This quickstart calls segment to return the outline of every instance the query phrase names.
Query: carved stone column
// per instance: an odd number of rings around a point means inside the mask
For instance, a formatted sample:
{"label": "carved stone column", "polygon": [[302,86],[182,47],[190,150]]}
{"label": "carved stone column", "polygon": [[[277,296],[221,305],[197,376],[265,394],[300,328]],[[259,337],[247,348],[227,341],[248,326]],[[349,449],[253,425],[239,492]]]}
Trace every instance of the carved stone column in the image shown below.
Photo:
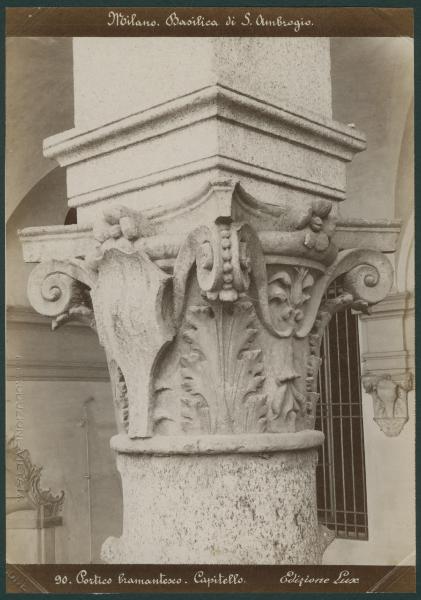
{"label": "carved stone column", "polygon": [[[345,162],[364,147],[363,135],[331,120],[328,43],[324,40],[217,38],[197,41],[199,55],[191,54],[191,40],[178,40],[177,74],[193,68],[193,91],[168,74],[166,40],[107,40],[109,51],[125,52],[124,63],[136,64],[153,57],[155,68],[147,74],[161,102],[145,108],[135,86],[125,101],[143,111],[93,128],[87,127],[96,107],[110,118],[115,107],[105,107],[89,86],[109,85],[111,98],[120,82],[118,72],[107,72],[108,84],[102,82],[100,40],[78,40],[75,56],[76,84],[76,129],[46,141],[46,153],[68,168],[69,204],[78,207],[79,225],[21,231],[25,260],[40,263],[31,274],[27,292],[36,311],[53,318],[55,327],[75,317],[96,328],[107,355],[119,434],[111,439],[123,483],[124,519],[122,537],[105,541],[102,557],[109,562],[152,563],[319,563],[326,537],[317,523],[315,479],[318,446],[323,442],[323,433],[314,429],[321,337],[332,313],[350,304],[363,310],[388,294],[393,276],[390,262],[381,252],[343,245],[340,252],[334,241],[337,207],[345,192]],[[325,292],[333,281],[341,283],[338,298],[325,300]],[[157,88],[157,63],[169,77]],[[95,67],[92,83],[80,73]],[[319,86],[311,99],[307,92],[309,84]],[[307,109],[290,105],[293,97]],[[301,64],[301,80],[292,78]]]}

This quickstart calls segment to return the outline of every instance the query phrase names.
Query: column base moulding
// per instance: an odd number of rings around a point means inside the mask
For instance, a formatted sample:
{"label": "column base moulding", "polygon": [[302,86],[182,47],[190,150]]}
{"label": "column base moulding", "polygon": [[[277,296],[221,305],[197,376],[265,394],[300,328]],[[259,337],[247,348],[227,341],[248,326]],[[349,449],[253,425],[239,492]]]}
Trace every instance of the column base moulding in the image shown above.
{"label": "column base moulding", "polygon": [[281,451],[295,451],[311,449],[323,444],[325,435],[317,430],[304,430],[299,432],[275,434],[267,433],[236,435],[169,436],[165,435],[142,439],[131,439],[125,434],[116,435],[111,440],[111,448],[119,453],[126,454],[175,455],[206,454],[229,454],[233,452],[244,454],[269,454]]}

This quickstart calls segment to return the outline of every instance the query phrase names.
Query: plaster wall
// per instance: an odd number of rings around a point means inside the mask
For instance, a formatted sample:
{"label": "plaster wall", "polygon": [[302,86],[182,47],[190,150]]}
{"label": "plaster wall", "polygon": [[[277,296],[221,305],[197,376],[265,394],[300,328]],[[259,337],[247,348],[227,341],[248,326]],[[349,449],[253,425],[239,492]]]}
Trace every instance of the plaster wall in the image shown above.
{"label": "plaster wall", "polygon": [[[23,406],[23,439],[20,446],[30,449],[33,463],[44,467],[41,482],[43,487],[51,487],[53,492],[65,490],[65,500],[63,510],[63,526],[56,528],[56,562],[61,563],[83,563],[98,562],[100,547],[107,533],[119,535],[122,515],[120,479],[116,470],[113,453],[109,446],[109,438],[116,433],[109,382],[65,381],[35,381],[25,380],[19,384],[23,391],[19,401]],[[7,430],[14,431],[16,380],[7,382]],[[92,397],[84,411],[84,403]],[[37,352],[43,353],[42,343]]]}
{"label": "plaster wall", "polygon": [[[413,131],[405,125],[410,122],[413,106],[413,41],[407,38],[333,38],[331,42],[332,74],[332,97],[334,118],[345,123],[352,123],[367,135],[367,150],[355,157],[347,168],[347,200],[340,206],[340,214],[344,217],[398,218],[412,210],[413,203],[411,170],[413,166]],[[405,176],[397,177],[401,169],[405,169]],[[396,195],[397,187],[401,194]]]}

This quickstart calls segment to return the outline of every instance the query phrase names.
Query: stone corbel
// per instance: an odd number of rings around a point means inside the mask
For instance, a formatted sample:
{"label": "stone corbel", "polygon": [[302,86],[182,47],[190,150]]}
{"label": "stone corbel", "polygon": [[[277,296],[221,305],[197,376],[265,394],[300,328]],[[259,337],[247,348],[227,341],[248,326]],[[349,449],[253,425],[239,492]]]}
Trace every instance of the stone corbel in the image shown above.
{"label": "stone corbel", "polygon": [[363,375],[362,382],[365,391],[373,397],[374,419],[381,429],[388,437],[398,436],[408,419],[408,394],[413,388],[414,359],[413,346],[410,331],[414,310],[412,294],[400,292],[394,290],[384,298],[380,304],[374,306],[370,314],[361,316],[362,350]]}
{"label": "stone corbel", "polygon": [[381,374],[365,374],[362,378],[362,383],[365,391],[372,396],[373,402],[374,420],[387,437],[394,437],[398,436],[409,419],[408,412],[408,392],[413,389],[412,375],[407,372],[399,375]]}

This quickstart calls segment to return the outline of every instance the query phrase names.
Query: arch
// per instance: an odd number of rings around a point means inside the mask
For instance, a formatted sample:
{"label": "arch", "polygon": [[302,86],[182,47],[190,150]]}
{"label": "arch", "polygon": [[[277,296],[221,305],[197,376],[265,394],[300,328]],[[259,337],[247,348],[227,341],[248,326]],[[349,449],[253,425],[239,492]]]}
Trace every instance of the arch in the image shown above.
{"label": "arch", "polygon": [[7,258],[6,281],[6,302],[8,306],[29,306],[26,294],[26,285],[32,265],[23,262],[21,244],[17,233],[19,229],[32,226],[63,224],[68,210],[66,190],[66,174],[64,169],[56,167],[35,184],[29,192],[21,201],[11,215],[6,226],[6,250]]}
{"label": "arch", "polygon": [[6,78],[6,119],[5,180],[6,199],[5,212],[6,222],[10,219],[21,201],[29,195],[36,184],[57,167],[53,161],[44,158],[42,149],[44,139],[65,129],[73,128],[74,118],[72,38],[36,37],[38,38],[12,37],[6,40],[7,63]]}
{"label": "arch", "polygon": [[407,114],[404,131],[402,137],[397,171],[396,175],[395,196],[395,216],[403,220],[399,246],[396,258],[396,286],[399,291],[413,291],[414,287],[414,237],[415,233],[414,212],[414,106],[412,98]]}

